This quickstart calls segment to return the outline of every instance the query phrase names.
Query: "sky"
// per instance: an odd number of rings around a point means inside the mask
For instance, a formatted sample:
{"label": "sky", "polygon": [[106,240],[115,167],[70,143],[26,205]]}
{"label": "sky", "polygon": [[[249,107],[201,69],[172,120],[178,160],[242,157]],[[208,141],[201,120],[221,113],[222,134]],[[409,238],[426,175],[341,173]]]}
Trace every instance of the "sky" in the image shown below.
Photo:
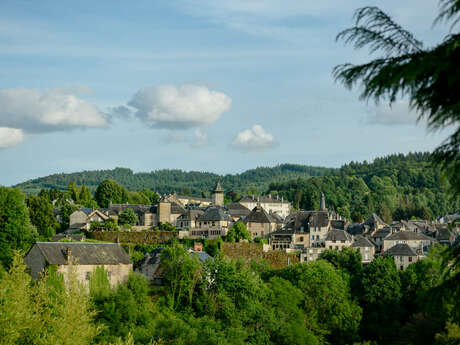
{"label": "sky", "polygon": [[217,172],[221,174],[241,172],[255,167],[291,163],[335,167],[353,161],[363,161],[394,153],[432,150],[448,136],[445,132],[428,132],[423,120],[417,123],[417,114],[409,110],[407,99],[401,99],[391,106],[359,100],[359,88],[350,91],[333,81],[332,67],[346,62],[364,63],[373,57],[365,50],[356,51],[334,39],[340,31],[351,26],[354,10],[364,6],[377,6],[389,14],[428,46],[433,46],[447,34],[449,27],[432,25],[438,10],[438,0],[324,0],[320,1],[280,0],[253,0],[83,1],[44,1],[1,0],[0,5],[0,185],[12,185],[30,179],[55,173],[127,167],[135,171],[151,171],[163,168]]}

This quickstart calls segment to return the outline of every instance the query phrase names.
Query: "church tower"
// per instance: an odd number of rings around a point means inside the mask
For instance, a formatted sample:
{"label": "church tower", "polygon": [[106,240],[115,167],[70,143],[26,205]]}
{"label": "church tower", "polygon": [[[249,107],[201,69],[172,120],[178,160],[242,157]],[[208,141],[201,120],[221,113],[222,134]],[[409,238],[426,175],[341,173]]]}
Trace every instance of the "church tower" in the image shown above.
{"label": "church tower", "polygon": [[325,197],[323,191],[321,194],[320,209],[320,211],[327,211],[325,203]]}
{"label": "church tower", "polygon": [[223,206],[224,204],[224,191],[219,181],[216,186],[212,192],[212,204],[215,206]]}

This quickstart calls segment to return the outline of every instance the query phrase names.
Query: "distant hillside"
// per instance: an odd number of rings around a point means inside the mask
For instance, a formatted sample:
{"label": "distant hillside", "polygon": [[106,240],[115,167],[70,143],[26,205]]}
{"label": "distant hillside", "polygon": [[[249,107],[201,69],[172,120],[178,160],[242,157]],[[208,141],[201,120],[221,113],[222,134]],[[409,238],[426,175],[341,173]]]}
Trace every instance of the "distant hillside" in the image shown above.
{"label": "distant hillside", "polygon": [[325,193],[327,206],[349,219],[359,221],[373,213],[377,213],[387,222],[393,220],[408,219],[412,217],[426,219],[454,212],[460,208],[460,199],[454,200],[449,192],[452,188],[448,180],[444,178],[437,167],[432,165],[430,153],[411,153],[406,155],[396,154],[376,159],[372,162],[352,162],[325,176],[293,180],[285,182],[273,182],[269,187],[269,191],[273,194],[278,194],[291,201],[297,207],[304,209],[318,209],[321,191]]}
{"label": "distant hillside", "polygon": [[17,185],[25,194],[36,194],[43,188],[55,188],[65,190],[70,182],[75,181],[77,185],[85,185],[93,192],[104,179],[113,179],[128,189],[133,190],[151,189],[160,193],[168,193],[175,192],[200,196],[202,191],[209,192],[219,180],[227,191],[232,190],[242,192],[255,191],[266,191],[272,181],[281,182],[301,178],[305,179],[315,176],[322,176],[326,174],[333,173],[336,169],[290,164],[283,164],[273,167],[264,167],[248,170],[240,174],[217,175],[213,173],[193,171],[188,172],[180,170],[159,170],[148,173],[135,173],[127,168],[117,168],[110,170],[82,171],[84,172],[55,174],[27,181]]}

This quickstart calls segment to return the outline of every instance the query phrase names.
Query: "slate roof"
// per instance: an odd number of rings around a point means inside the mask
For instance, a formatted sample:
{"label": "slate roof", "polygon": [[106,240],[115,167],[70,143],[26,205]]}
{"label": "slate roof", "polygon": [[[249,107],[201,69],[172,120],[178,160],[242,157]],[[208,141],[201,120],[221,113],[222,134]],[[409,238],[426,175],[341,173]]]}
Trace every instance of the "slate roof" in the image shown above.
{"label": "slate roof", "polygon": [[357,236],[355,236],[354,241],[351,246],[352,247],[356,248],[359,247],[374,247],[374,244],[367,238],[363,236],[359,235]]}
{"label": "slate roof", "polygon": [[274,212],[275,213],[270,213],[270,215],[274,220],[275,222],[279,224],[283,224],[284,220],[282,216]]}
{"label": "slate roof", "polygon": [[222,208],[218,207],[210,207],[201,215],[197,217],[197,220],[202,221],[219,221],[224,220],[229,221],[233,221],[232,219]]}
{"label": "slate roof", "polygon": [[352,236],[345,231],[344,230],[332,229],[328,231],[325,241],[350,241],[352,240]]}
{"label": "slate roof", "polygon": [[91,208],[79,208],[78,211],[82,211],[83,212],[87,215],[89,215],[92,211],[93,213],[93,209]]}
{"label": "slate roof", "polygon": [[207,253],[202,251],[197,251],[191,250],[190,252],[192,256],[197,256],[200,261],[203,262],[207,261],[208,260],[214,260],[214,258]]}
{"label": "slate roof", "polygon": [[225,206],[231,215],[236,217],[241,216],[245,217],[246,216],[251,212],[248,208],[241,204],[237,202],[233,203],[232,203],[225,205]]}
{"label": "slate roof", "polygon": [[351,234],[353,235],[357,235],[365,233],[368,228],[368,225],[366,225],[363,223],[351,223],[346,226],[346,231]]}
{"label": "slate roof", "polygon": [[187,209],[182,215],[178,217],[178,219],[187,220],[194,220],[204,213],[204,211],[200,209]]}
{"label": "slate roof", "polygon": [[37,246],[49,264],[63,265],[67,263],[65,252],[69,249],[71,250],[71,255],[77,265],[105,265],[128,264],[132,264],[132,263],[128,255],[120,245],[115,243],[98,243],[76,242],[38,242],[34,245]]}
{"label": "slate roof", "polygon": [[142,266],[146,264],[155,264],[160,263],[161,251],[162,253],[163,248],[157,248],[152,251],[148,253],[145,254],[144,258],[140,261],[139,261],[137,265],[140,266]]}
{"label": "slate roof", "polygon": [[256,206],[249,214],[248,216],[244,218],[243,222],[246,224],[250,222],[257,223],[275,223],[275,220],[260,206]]}
{"label": "slate roof", "polygon": [[410,231],[400,231],[392,234],[385,238],[385,240],[426,240],[433,241],[433,239],[423,234]]}
{"label": "slate roof", "polygon": [[371,226],[379,225],[387,225],[379,216],[374,213],[373,213],[365,220],[364,224]]}
{"label": "slate roof", "polygon": [[395,256],[417,256],[417,253],[408,245],[404,243],[399,243],[389,249],[380,255],[388,256],[386,255]]}
{"label": "slate roof", "polygon": [[299,211],[299,212],[292,214],[287,217],[285,221],[288,225],[294,229],[299,230],[303,227],[306,231],[308,228],[308,226],[314,226],[325,227],[329,225],[329,219],[332,218],[329,211]]}
{"label": "slate roof", "polygon": [[391,232],[390,228],[383,228],[378,230],[377,230],[374,235],[370,236],[373,238],[384,238],[388,236]]}

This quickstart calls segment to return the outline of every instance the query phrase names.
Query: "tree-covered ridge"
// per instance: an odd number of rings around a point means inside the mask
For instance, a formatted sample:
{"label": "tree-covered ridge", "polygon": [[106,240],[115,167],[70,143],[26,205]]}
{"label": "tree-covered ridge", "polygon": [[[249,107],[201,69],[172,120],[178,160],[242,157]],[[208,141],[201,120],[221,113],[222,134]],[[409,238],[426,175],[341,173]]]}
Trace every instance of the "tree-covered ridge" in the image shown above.
{"label": "tree-covered ridge", "polygon": [[129,168],[117,168],[110,170],[100,170],[55,174],[31,180],[17,185],[25,194],[36,194],[43,188],[66,190],[70,182],[75,182],[78,186],[85,185],[93,192],[103,180],[112,179],[130,190],[137,190],[150,189],[162,193],[171,193],[175,191],[179,193],[189,194],[200,196],[202,192],[209,192],[219,180],[227,190],[236,190],[241,192],[266,190],[272,180],[285,181],[299,177],[306,178],[313,176],[320,176],[334,171],[336,169],[290,164],[282,164],[274,167],[264,167],[248,170],[240,174],[219,175],[214,173],[194,171],[188,172],[176,169],[166,169],[153,171],[149,173],[143,172],[135,173]]}
{"label": "tree-covered ridge", "polygon": [[352,162],[343,166],[334,173],[319,177],[313,177],[309,179],[299,179],[286,182],[273,182],[269,187],[269,192],[279,194],[292,201],[295,207],[306,209],[318,209],[321,191],[325,193],[327,206],[349,219],[359,221],[373,213],[378,213],[387,223],[393,220],[408,219],[412,217],[427,219],[456,211],[460,206],[459,201],[452,199],[450,192],[452,187],[449,181],[441,174],[440,169],[433,165],[430,153],[411,153],[406,155],[397,154],[375,159],[372,163],[364,162],[360,163]]}

